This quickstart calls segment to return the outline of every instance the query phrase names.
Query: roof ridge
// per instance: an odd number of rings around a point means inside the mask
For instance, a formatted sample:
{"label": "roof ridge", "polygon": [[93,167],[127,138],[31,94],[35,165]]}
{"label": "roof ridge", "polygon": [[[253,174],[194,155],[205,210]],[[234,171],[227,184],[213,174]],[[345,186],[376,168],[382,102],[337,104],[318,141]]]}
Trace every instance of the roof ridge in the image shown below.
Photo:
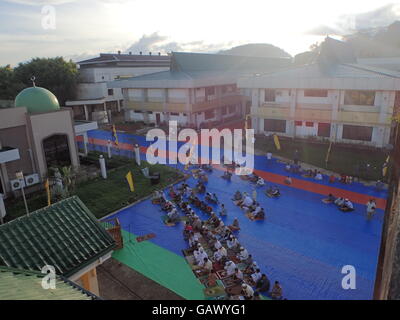
{"label": "roof ridge", "polygon": [[[400,78],[400,72],[399,75],[397,75],[388,73],[386,73],[391,71],[389,70],[384,69],[380,68],[376,68],[381,70],[383,70],[382,71],[371,69],[370,66],[361,65],[357,64],[346,63],[342,63],[342,65],[343,65],[360,70],[361,70],[377,74],[394,78]],[[388,72],[385,72],[386,71]]]}

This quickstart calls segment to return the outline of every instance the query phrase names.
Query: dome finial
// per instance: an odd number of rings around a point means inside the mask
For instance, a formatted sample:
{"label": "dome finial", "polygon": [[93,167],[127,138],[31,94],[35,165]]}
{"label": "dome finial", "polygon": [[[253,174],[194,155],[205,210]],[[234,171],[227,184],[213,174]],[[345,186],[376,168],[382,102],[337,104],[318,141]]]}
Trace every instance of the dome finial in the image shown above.
{"label": "dome finial", "polygon": [[36,77],[34,76],[32,76],[30,80],[32,81],[33,87],[36,87],[35,84]]}

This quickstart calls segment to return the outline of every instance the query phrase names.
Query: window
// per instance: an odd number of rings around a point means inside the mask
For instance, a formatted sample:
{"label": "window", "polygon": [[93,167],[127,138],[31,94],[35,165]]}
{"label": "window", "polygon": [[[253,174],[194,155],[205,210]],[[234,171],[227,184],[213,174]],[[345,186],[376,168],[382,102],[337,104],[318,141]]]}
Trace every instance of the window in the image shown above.
{"label": "window", "polygon": [[206,95],[207,96],[214,95],[215,93],[215,87],[207,87],[205,91]]}
{"label": "window", "polygon": [[279,132],[285,133],[286,131],[286,120],[264,119],[264,131]]}
{"label": "window", "polygon": [[375,91],[364,91],[348,90],[350,91],[345,91],[344,102],[345,105],[363,105],[372,106],[374,105],[375,97]]}
{"label": "window", "polygon": [[295,121],[295,126],[302,126],[302,121]]}
{"label": "window", "polygon": [[310,89],[306,90],[304,90],[304,96],[307,97],[327,97],[328,95],[328,90]]}
{"label": "window", "polygon": [[236,111],[236,105],[230,105],[229,108],[229,114],[235,113]]}
{"label": "window", "polygon": [[138,110],[134,110],[135,113],[142,113],[142,111]]}
{"label": "window", "polygon": [[227,106],[225,106],[221,108],[221,113],[222,115],[226,115],[227,113]]}
{"label": "window", "polygon": [[360,126],[348,125],[343,125],[343,129],[342,138],[345,139],[355,140],[366,141],[371,141],[372,137],[373,127]]}
{"label": "window", "polygon": [[321,137],[330,137],[330,133],[331,127],[330,123],[318,123],[318,131],[317,135]]}
{"label": "window", "polygon": [[214,118],[214,110],[207,110],[209,111],[205,111],[205,118],[206,120]]}
{"label": "window", "polygon": [[146,112],[150,115],[151,114],[153,114],[153,112],[151,111]]}
{"label": "window", "polygon": [[113,89],[108,89],[108,94],[109,96],[114,95],[114,93]]}
{"label": "window", "polygon": [[312,122],[306,122],[305,125],[306,123],[306,127],[313,127],[314,125],[314,123]]}
{"label": "window", "polygon": [[264,101],[267,102],[275,102],[275,90],[271,89],[265,89],[265,97]]}
{"label": "window", "polygon": [[171,112],[170,115],[175,116],[179,116],[179,113],[173,112]]}

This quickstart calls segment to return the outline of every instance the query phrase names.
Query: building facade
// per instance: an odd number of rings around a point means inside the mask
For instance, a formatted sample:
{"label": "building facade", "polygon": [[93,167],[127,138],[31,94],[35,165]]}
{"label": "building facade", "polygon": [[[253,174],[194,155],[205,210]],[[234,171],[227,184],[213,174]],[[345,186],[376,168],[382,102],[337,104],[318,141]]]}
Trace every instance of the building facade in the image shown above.
{"label": "building facade", "polygon": [[166,121],[175,120],[182,126],[205,127],[218,123],[226,122],[238,118],[245,118],[248,97],[236,85],[239,75],[252,74],[260,70],[275,70],[289,64],[290,60],[277,58],[273,59],[230,56],[211,54],[177,53],[172,53],[170,70],[127,79],[116,80],[108,83],[108,87],[114,89],[121,89],[124,97],[125,121],[141,121],[158,125]]}
{"label": "building facade", "polygon": [[49,168],[53,166],[79,166],[79,161],[75,138],[75,130],[72,112],[70,108],[60,108],[56,97],[48,90],[38,87],[31,87],[23,90],[15,99],[15,108],[0,108],[0,193],[7,195],[21,189],[21,181],[17,181],[16,172],[22,171],[25,177],[24,186],[32,189],[40,183],[47,174]]}
{"label": "building facade", "polygon": [[400,102],[400,73],[370,66],[357,64],[354,58],[345,55],[336,48],[337,40],[327,39],[325,46],[321,52],[319,59],[316,63],[267,74],[239,79],[238,87],[252,90],[251,114],[253,127],[257,133],[271,134],[275,133],[282,136],[317,139],[343,143],[360,144],[376,147],[387,147],[391,145],[392,119],[393,112]]}
{"label": "building facade", "polygon": [[66,101],[66,106],[72,107],[75,120],[92,120],[101,123],[105,123],[112,122],[114,116],[118,116],[121,111],[123,100],[121,89],[115,88],[107,88],[107,82],[110,81],[138,76],[145,74],[168,70],[169,68],[170,57],[159,55],[145,55],[121,54],[120,52],[116,54],[102,54],[98,57],[91,59],[78,62],[79,68],[79,83],[77,89],[77,95],[75,100]]}

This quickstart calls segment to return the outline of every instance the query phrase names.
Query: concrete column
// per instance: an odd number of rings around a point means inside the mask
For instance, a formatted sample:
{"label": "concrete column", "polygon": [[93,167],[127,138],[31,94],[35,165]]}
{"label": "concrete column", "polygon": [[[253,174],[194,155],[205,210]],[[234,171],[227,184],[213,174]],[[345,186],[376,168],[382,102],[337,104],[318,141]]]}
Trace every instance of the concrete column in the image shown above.
{"label": "concrete column", "polygon": [[88,138],[87,133],[86,131],[83,135],[83,143],[84,155],[86,156],[88,153]]}
{"label": "concrete column", "polygon": [[337,138],[338,138],[337,134],[338,126],[337,122],[338,120],[339,110],[341,98],[341,91],[339,90],[333,90],[330,92],[331,94],[332,109],[331,114],[331,124],[330,141],[335,142],[336,142]]}
{"label": "concrete column", "polygon": [[117,108],[118,112],[121,112],[120,100],[118,98],[117,103]]}
{"label": "concrete column", "polygon": [[296,134],[295,129],[295,122],[297,103],[297,89],[291,89],[289,109],[289,116],[290,120],[286,122],[286,133],[294,138]]}
{"label": "concrete column", "polygon": [[84,109],[85,119],[87,121],[89,121],[89,117],[87,107],[88,106],[84,105]]}
{"label": "concrete column", "polygon": [[5,194],[10,191],[9,180],[7,171],[5,162],[4,164],[3,162],[1,165],[0,163],[0,171],[1,181],[3,185],[3,189]]}

